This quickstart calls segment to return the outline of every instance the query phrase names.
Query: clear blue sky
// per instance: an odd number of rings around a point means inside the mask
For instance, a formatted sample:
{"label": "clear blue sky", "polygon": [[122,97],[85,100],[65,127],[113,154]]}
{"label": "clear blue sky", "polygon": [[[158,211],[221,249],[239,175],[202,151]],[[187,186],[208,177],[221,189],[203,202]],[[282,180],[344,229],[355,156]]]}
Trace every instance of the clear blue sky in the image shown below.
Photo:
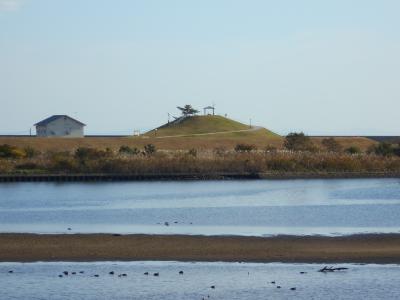
{"label": "clear blue sky", "polygon": [[308,134],[400,135],[400,1],[396,0],[258,0],[178,0],[0,0],[0,134],[27,133],[32,124],[52,114],[68,114],[88,124],[86,133],[129,134],[135,129],[149,129],[167,121],[167,113],[178,114],[175,107],[189,103],[198,108],[215,103],[217,112],[247,123],[250,117],[253,122],[282,134],[294,131],[303,131]]}

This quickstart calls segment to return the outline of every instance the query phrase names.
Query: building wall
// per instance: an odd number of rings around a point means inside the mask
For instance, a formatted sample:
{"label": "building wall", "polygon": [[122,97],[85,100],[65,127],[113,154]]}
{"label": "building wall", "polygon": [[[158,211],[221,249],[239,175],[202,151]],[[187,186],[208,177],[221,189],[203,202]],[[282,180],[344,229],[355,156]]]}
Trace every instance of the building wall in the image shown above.
{"label": "building wall", "polygon": [[83,137],[84,135],[84,126],[83,126],[75,121],[70,119],[66,117],[61,117],[49,123],[45,126],[37,126],[36,129],[37,136],[48,137]]}

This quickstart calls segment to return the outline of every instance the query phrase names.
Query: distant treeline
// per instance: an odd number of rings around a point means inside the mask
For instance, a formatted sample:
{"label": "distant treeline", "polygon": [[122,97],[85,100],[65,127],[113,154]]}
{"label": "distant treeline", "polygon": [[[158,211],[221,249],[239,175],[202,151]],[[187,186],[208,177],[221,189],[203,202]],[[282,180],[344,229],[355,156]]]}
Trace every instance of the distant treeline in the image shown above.
{"label": "distant treeline", "polygon": [[52,151],[40,152],[33,148],[19,148],[9,145],[0,145],[0,174],[92,174],[96,173],[109,174],[177,174],[248,173],[281,172],[400,172],[400,148],[399,144],[380,143],[370,147],[367,151],[363,152],[355,146],[344,148],[333,138],[327,138],[322,141],[322,146],[317,147],[310,138],[302,133],[291,133],[285,139],[283,150],[268,146],[262,149],[250,144],[239,144],[233,149],[217,148],[211,151],[192,149],[185,151],[165,151],[157,149],[153,144],[149,144],[140,149],[122,145],[117,152],[110,149],[101,149],[81,147],[73,151],[58,152]]}

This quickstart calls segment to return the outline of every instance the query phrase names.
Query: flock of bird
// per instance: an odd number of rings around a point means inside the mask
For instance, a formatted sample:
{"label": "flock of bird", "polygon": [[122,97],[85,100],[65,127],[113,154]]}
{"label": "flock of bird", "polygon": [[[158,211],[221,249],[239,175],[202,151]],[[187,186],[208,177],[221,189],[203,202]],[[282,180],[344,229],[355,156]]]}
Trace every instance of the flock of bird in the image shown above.
{"label": "flock of bird", "polygon": [[[62,277],[71,275],[84,274],[84,271],[74,272],[76,271],[71,272],[67,271],[63,271],[62,274],[59,274],[58,277],[62,278]],[[125,273],[122,273],[117,275],[119,277],[126,277],[129,276]],[[159,277],[160,275],[159,271],[152,274],[152,276]],[[113,271],[111,271],[107,274],[110,275],[115,275],[117,274]],[[144,272],[143,275],[147,276],[151,275],[151,274],[150,272]],[[182,270],[177,273],[180,275],[184,275],[184,270],[183,272]],[[210,287],[211,289],[215,289],[216,287],[215,285],[211,285]],[[296,287],[292,287],[289,289],[293,291],[296,290]],[[100,275],[98,274],[94,274],[93,277],[100,277]],[[270,283],[275,285],[276,283],[276,281],[271,281]],[[282,288],[280,285],[275,286],[279,289]],[[308,272],[300,272],[300,274],[305,274]],[[13,271],[9,271],[9,273],[13,273]]]}
{"label": "flock of bird", "polygon": [[[172,224],[177,224],[180,222],[176,221],[172,222],[165,221],[163,224],[163,225],[168,227],[169,226]],[[158,222],[157,225],[162,225],[162,223]],[[193,225],[193,223],[191,222],[188,224]]]}
{"label": "flock of bird", "polygon": [[[81,274],[85,274],[85,271],[63,271],[62,273],[57,276],[60,278]],[[317,271],[320,272],[331,272],[347,270],[349,268],[339,268],[329,267],[325,266],[325,267]],[[126,277],[129,276],[125,273],[122,273],[118,274],[114,271],[109,271],[107,275],[110,276]],[[144,276],[148,276],[152,275],[155,277],[159,277],[161,273],[157,272],[152,273],[147,271],[143,273]],[[275,285],[277,289],[281,289],[282,287],[283,286],[277,284],[276,281],[271,281],[270,284]],[[297,289],[296,287],[290,287],[289,290],[294,291],[298,290]],[[184,275],[184,271],[181,270],[177,273],[180,275]],[[212,285],[208,288],[212,289],[216,289],[216,285]],[[98,274],[91,275],[97,278],[101,276]],[[12,274],[14,271],[9,269],[8,273]],[[307,274],[307,272],[301,271],[300,274]],[[207,298],[211,298],[208,294]],[[206,298],[202,298],[202,300],[205,300]],[[249,271],[247,275],[250,275]]]}
{"label": "flock of bird", "polygon": [[[57,276],[60,278],[61,278],[72,275],[83,274],[86,272],[84,271],[78,271],[80,272],[72,271],[63,271],[62,273]],[[110,271],[109,273],[108,271],[108,275],[112,275],[110,276],[116,275],[119,277],[125,277],[129,276],[125,273],[118,274],[114,271]],[[151,274],[156,277],[160,276],[160,273],[158,272]],[[142,274],[147,276],[151,275],[150,272],[145,272]],[[100,277],[100,275],[98,274],[94,274],[93,277]],[[179,271],[179,274],[182,275],[185,273],[183,271]],[[10,269],[9,273],[13,273],[12,269],[11,271]]]}

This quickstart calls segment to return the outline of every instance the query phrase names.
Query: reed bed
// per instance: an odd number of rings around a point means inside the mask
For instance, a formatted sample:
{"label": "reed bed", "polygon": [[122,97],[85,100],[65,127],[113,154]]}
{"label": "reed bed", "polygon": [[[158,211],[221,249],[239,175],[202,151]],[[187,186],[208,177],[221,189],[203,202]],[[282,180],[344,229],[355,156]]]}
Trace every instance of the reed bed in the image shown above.
{"label": "reed bed", "polygon": [[[303,173],[334,172],[386,172],[391,173],[400,172],[400,157],[395,155],[387,156],[365,153],[351,154],[343,152],[337,153],[320,151],[316,152],[277,150],[265,150],[239,151],[219,149],[200,151],[194,149],[182,151],[164,151],[153,149],[144,150],[140,149],[124,152],[107,149],[102,150],[91,148],[80,148],[73,152],[56,152],[52,151],[38,152],[33,149],[13,149],[16,150],[14,157],[0,158],[0,174],[119,174],[207,174],[230,173],[266,173],[270,172],[289,173],[299,172]],[[31,154],[27,156],[24,151]]]}

